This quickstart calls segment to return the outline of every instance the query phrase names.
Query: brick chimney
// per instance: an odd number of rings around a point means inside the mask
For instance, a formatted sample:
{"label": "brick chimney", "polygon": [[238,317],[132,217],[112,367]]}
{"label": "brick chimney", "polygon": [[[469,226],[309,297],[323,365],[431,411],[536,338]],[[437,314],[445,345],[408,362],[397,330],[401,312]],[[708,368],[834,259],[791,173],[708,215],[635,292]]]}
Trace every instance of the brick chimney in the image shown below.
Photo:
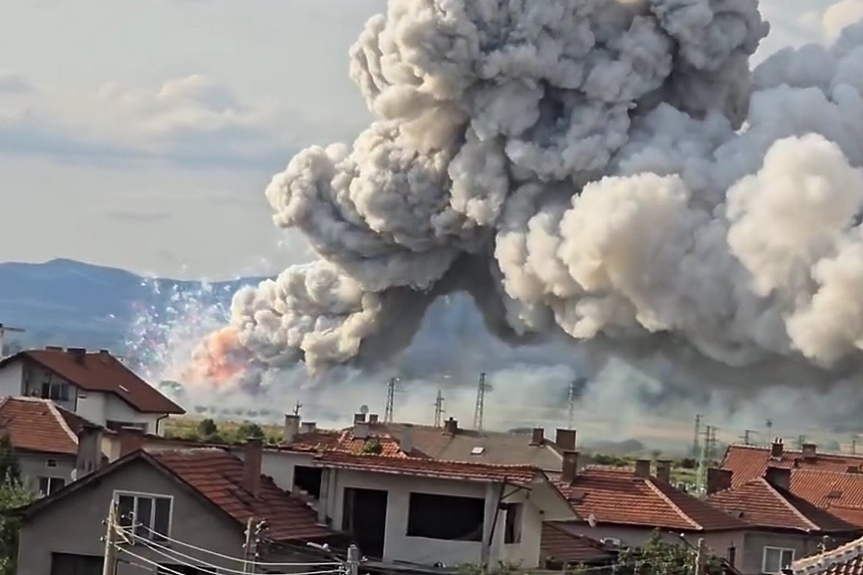
{"label": "brick chimney", "polygon": [[784,446],[782,438],[775,438],[771,446],[771,457],[778,459],[782,458],[784,451]]}
{"label": "brick chimney", "polygon": [[733,476],[733,471],[719,468],[708,468],[707,473],[707,484],[706,488],[708,497],[714,493],[731,488]]}
{"label": "brick chimney", "polygon": [[813,443],[807,442],[802,444],[802,453],[804,460],[809,461],[817,459],[817,444]]}
{"label": "brick chimney", "polygon": [[364,413],[355,413],[354,415],[353,424],[362,423],[366,421],[366,417]]}
{"label": "brick chimney", "polygon": [[284,421],[284,437],[283,437],[285,444],[291,444],[299,433],[301,418],[301,416],[293,414],[285,414]]}
{"label": "brick chimney", "polygon": [[669,460],[656,460],[656,479],[660,482],[668,484],[672,483],[671,482],[671,478],[672,462]]}
{"label": "brick chimney", "polygon": [[119,430],[120,453],[120,457],[123,457],[133,452],[144,449],[145,439],[143,430],[137,427],[124,427]]}
{"label": "brick chimney", "polygon": [[556,429],[555,443],[562,451],[574,451],[576,444],[576,430],[562,429]]}
{"label": "brick chimney", "polygon": [[76,462],[76,479],[80,479],[89,474],[98,470],[101,465],[102,457],[101,442],[102,444],[102,428],[97,425],[86,423],[78,433],[78,442]]}
{"label": "brick chimney", "polygon": [[635,476],[641,478],[646,478],[650,477],[651,463],[650,459],[639,459],[635,461]]}
{"label": "brick chimney", "polygon": [[68,348],[67,353],[78,363],[83,364],[86,353],[86,348]]}
{"label": "brick chimney", "polygon": [[563,451],[562,472],[562,481],[567,484],[571,484],[575,480],[578,471],[579,455],[578,451],[571,450]]}
{"label": "brick chimney", "polygon": [[790,490],[791,469],[774,467],[768,467],[763,477],[773,486],[786,490]]}
{"label": "brick chimney", "polygon": [[537,446],[542,445],[544,438],[544,428],[540,427],[537,427],[532,429],[532,435],[530,445]]}
{"label": "brick chimney", "polygon": [[451,417],[444,422],[444,433],[452,435],[456,435],[458,432],[458,421]]}
{"label": "brick chimney", "polygon": [[243,463],[244,467],[243,486],[253,497],[257,498],[260,493],[262,467],[263,449],[263,445],[261,439],[248,439],[245,444]]}
{"label": "brick chimney", "polygon": [[377,414],[369,414],[368,419],[369,424],[373,425],[379,423],[379,415]]}

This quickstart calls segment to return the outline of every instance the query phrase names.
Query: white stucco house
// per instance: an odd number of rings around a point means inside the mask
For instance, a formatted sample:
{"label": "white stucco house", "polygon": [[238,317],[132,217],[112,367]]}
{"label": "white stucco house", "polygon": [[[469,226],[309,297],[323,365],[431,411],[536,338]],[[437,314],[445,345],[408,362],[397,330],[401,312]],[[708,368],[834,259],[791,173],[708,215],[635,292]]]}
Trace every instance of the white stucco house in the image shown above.
{"label": "white stucco house", "polygon": [[34,397],[51,400],[59,406],[107,429],[116,430],[126,427],[136,427],[147,433],[161,435],[164,428],[164,421],[169,415],[186,413],[183,409],[166,397],[105,350],[93,352],[78,348],[49,347],[45,349],[22,351],[0,361],[0,396],[23,397]]}

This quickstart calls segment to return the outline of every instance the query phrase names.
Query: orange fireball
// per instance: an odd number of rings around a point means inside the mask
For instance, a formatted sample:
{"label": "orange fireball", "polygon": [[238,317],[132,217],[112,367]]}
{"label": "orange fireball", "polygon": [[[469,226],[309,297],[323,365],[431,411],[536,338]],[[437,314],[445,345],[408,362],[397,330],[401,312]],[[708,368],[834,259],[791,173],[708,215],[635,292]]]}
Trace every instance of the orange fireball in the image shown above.
{"label": "orange fireball", "polygon": [[192,363],[184,369],[182,377],[184,381],[196,385],[209,384],[217,388],[227,383],[245,371],[245,362],[239,361],[242,349],[238,339],[238,334],[235,328],[228,326],[205,337],[192,355]]}

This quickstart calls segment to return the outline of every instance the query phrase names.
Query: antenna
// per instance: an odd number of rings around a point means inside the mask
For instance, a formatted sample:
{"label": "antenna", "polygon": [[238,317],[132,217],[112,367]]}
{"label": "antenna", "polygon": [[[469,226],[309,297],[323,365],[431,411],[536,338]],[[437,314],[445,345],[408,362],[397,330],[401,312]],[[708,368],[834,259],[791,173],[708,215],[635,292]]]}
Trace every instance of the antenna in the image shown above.
{"label": "antenna", "polygon": [[299,401],[297,401],[294,408],[293,413],[296,417],[300,415],[300,411],[303,406]]}
{"label": "antenna", "polygon": [[27,331],[22,328],[10,327],[3,325],[5,324],[0,323],[0,359],[4,359],[5,337],[6,333],[23,333]]}
{"label": "antenna", "polygon": [[384,417],[384,423],[393,423],[393,413],[396,385],[399,379],[394,377],[389,380],[387,387],[387,396]]}
{"label": "antenna", "polygon": [[475,430],[482,431],[484,412],[484,400],[486,391],[491,391],[491,385],[486,380],[486,375],[483,371],[480,375],[478,384],[473,426]]}
{"label": "antenna", "polygon": [[444,398],[441,390],[438,390],[435,402],[434,427],[439,429],[442,425],[442,417],[445,412],[444,407],[443,409]]}

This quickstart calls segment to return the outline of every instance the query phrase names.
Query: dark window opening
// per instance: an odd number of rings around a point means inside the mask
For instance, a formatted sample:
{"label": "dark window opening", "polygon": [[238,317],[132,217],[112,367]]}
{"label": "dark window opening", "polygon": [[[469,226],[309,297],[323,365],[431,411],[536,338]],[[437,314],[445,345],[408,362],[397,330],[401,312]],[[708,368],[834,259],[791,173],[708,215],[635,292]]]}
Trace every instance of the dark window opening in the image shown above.
{"label": "dark window opening", "polygon": [[65,479],[57,477],[43,477],[38,477],[39,485],[39,493],[43,496],[47,496],[61,489],[65,486]]}
{"label": "dark window opening", "polygon": [[119,522],[122,527],[130,528],[134,526],[136,535],[142,538],[157,540],[162,540],[169,536],[172,499],[165,497],[157,497],[127,494],[120,494],[117,499],[118,505]]}
{"label": "dark window opening", "polygon": [[385,536],[388,495],[387,491],[347,488],[344,491],[344,501],[342,526],[343,530],[351,534],[361,553],[367,557],[379,559],[383,557]]}
{"label": "dark window opening", "polygon": [[41,398],[56,401],[68,401],[70,398],[69,385],[65,383],[61,383],[43,382],[41,389]]}
{"label": "dark window opening", "polygon": [[126,428],[136,428],[141,430],[145,432],[147,431],[147,423],[137,423],[107,420],[105,427],[113,431],[120,431]]}
{"label": "dark window opening", "polygon": [[103,567],[103,557],[97,556],[80,555],[59,553],[51,553],[51,575],[101,575]]}
{"label": "dark window opening", "polygon": [[423,493],[410,493],[407,536],[443,540],[482,541],[485,507],[485,499],[427,494]]}
{"label": "dark window opening", "polygon": [[320,499],[322,476],[322,469],[302,466],[296,466],[294,470],[294,486],[299,488],[308,493],[317,499]]}
{"label": "dark window opening", "polygon": [[524,507],[522,503],[510,503],[503,506],[506,514],[505,519],[504,544],[514,544],[521,543],[521,532],[522,516]]}

